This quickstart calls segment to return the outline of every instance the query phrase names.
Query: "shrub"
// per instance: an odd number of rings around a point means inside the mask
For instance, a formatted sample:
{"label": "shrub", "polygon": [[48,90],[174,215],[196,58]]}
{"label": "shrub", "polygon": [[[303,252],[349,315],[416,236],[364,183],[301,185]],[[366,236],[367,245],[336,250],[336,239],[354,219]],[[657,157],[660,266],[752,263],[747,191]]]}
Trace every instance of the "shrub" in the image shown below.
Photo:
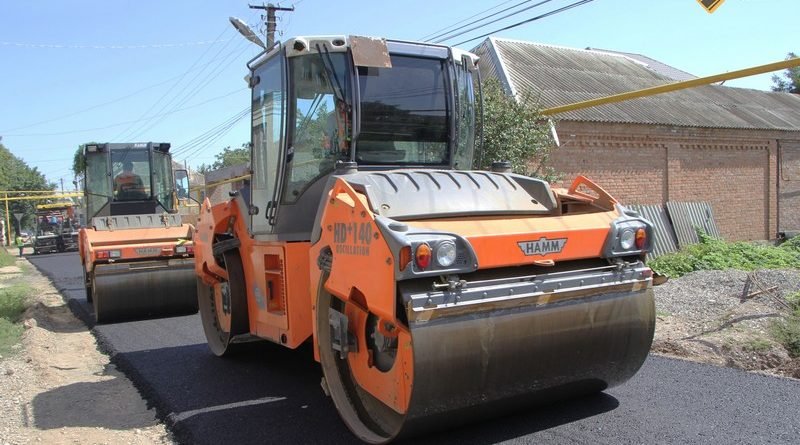
{"label": "shrub", "polygon": [[657,273],[674,278],[679,277],[693,271],[704,270],[714,270],[737,269],[744,270],[794,268],[800,268],[800,242],[791,244],[787,242],[778,247],[756,244],[748,242],[728,242],[700,233],[700,243],[689,246],[676,253],[665,255],[650,261],[648,265]]}

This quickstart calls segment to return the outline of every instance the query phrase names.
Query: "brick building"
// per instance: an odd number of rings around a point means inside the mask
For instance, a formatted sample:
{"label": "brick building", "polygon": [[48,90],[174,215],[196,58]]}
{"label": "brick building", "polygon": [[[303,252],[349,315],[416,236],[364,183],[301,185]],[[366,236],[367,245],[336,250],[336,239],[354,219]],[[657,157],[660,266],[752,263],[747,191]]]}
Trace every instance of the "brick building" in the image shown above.
{"label": "brick building", "polygon": [[[625,204],[664,204],[668,201],[706,201],[712,206],[721,234],[728,240],[774,239],[781,232],[800,231],[800,95],[708,85],[669,93],[562,113],[554,116],[561,144],[553,154],[551,164],[569,180],[580,174],[593,179]],[[518,95],[529,92],[538,98],[543,109],[692,78],[690,74],[640,55],[599,50],[566,48],[490,37],[473,50],[482,57],[482,75],[497,77],[511,94]]]}

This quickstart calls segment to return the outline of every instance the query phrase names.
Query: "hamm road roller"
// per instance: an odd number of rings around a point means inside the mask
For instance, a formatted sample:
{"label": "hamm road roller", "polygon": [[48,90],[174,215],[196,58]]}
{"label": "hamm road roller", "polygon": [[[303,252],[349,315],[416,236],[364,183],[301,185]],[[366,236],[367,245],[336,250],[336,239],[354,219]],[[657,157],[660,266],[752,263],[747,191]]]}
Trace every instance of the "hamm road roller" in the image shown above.
{"label": "hamm road roller", "polygon": [[197,313],[197,304],[192,242],[193,226],[181,223],[181,217],[176,212],[176,191],[168,143],[106,143],[84,145],[85,179],[84,189],[87,224],[79,233],[79,250],[83,268],[87,301],[93,303],[97,323]]}
{"label": "hamm road roller", "polygon": [[595,392],[623,383],[637,372],[647,355],[655,328],[651,270],[642,262],[653,241],[653,227],[586,178],[578,177],[569,189],[556,189],[541,180],[504,171],[470,171],[475,152],[477,56],[457,49],[437,45],[347,36],[298,37],[275,45],[248,63],[252,92],[252,150],[250,187],[217,206],[205,200],[194,239],[199,309],[210,350],[221,356],[252,339],[264,339],[293,349],[310,340],[322,369],[323,385],[350,431],[363,442],[385,443],[398,437],[493,415],[514,407]]}

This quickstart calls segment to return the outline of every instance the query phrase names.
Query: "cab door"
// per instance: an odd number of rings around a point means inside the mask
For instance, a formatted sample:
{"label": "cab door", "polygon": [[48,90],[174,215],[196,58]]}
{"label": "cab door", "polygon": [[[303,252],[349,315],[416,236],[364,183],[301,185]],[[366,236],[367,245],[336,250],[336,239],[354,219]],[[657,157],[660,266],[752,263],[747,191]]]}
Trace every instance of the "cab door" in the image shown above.
{"label": "cab door", "polygon": [[265,234],[273,232],[274,220],[277,203],[284,152],[286,119],[286,100],[283,55],[283,49],[279,48],[264,62],[256,66],[251,74],[252,101],[251,108],[251,139],[252,143],[251,158],[251,195],[250,199],[251,229],[254,234]]}

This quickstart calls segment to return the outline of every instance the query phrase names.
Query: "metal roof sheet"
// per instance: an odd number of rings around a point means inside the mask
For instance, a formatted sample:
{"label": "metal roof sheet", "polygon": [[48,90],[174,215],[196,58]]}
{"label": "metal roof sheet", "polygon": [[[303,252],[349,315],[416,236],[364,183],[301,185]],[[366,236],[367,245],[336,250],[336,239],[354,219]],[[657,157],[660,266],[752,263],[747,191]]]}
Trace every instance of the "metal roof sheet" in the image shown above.
{"label": "metal roof sheet", "polygon": [[[646,63],[618,53],[551,46],[534,43],[494,38],[489,38],[473,50],[492,66],[492,71],[502,70],[513,92],[529,91],[543,108],[547,108],[670,83],[673,79],[649,68]],[[686,126],[691,127],[800,130],[800,95],[712,85],[707,85],[683,90],[561,113],[554,117],[566,120]]]}

